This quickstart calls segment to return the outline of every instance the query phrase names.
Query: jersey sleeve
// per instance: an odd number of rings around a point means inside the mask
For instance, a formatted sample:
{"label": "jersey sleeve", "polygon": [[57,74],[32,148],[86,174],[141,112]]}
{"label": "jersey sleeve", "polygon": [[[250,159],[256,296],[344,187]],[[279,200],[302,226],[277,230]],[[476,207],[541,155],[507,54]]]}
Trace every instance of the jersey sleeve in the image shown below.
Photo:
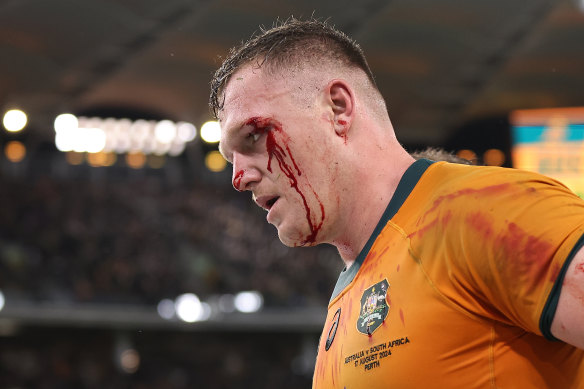
{"label": "jersey sleeve", "polygon": [[479,319],[497,320],[553,339],[550,329],[565,272],[571,260],[584,241],[584,202],[564,186],[551,178],[514,169],[457,167],[444,176],[435,175],[433,196],[424,205],[420,204],[423,210],[418,219],[410,225],[408,235],[411,240],[412,254],[424,269],[430,282],[435,283],[438,292],[452,304]]}

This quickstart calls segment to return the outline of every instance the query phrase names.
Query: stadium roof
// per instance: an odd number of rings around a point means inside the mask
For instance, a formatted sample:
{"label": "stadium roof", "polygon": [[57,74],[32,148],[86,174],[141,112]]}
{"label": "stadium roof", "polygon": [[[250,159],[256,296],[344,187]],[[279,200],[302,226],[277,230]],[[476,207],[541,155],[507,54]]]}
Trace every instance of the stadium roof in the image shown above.
{"label": "stadium roof", "polygon": [[506,114],[512,109],[584,105],[584,3],[579,0],[497,0],[479,1],[457,0],[337,0],[333,1],[235,0],[123,0],[115,1],[81,0],[4,0],[0,4],[0,108],[20,107],[29,113],[32,129],[41,136],[52,136],[52,121],[57,114],[65,112],[113,114],[127,112],[190,122],[199,125],[210,116],[207,104],[210,77],[229,48],[256,31],[260,25],[269,26],[277,18],[314,16],[328,19],[362,44],[384,95],[388,98],[390,114],[403,143],[440,145],[460,125],[472,119]]}

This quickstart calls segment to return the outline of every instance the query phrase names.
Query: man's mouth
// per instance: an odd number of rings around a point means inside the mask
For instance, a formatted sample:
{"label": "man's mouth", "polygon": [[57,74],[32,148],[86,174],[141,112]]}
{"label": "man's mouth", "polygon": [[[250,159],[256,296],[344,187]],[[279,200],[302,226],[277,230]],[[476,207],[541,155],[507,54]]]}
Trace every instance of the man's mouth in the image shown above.
{"label": "man's mouth", "polygon": [[279,198],[278,196],[275,197],[267,201],[266,204],[268,210],[271,209],[271,208],[274,204]]}
{"label": "man's mouth", "polygon": [[258,206],[259,206],[265,210],[269,211],[279,198],[279,196],[261,196],[254,199],[254,200]]}

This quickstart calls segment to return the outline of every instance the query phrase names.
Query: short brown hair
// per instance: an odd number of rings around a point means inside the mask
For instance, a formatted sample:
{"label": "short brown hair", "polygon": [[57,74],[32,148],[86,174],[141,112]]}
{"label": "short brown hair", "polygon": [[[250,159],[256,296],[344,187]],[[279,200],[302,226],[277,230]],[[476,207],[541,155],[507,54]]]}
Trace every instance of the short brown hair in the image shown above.
{"label": "short brown hair", "polygon": [[327,58],[347,66],[353,66],[362,69],[375,87],[375,80],[360,46],[352,39],[326,22],[313,19],[304,21],[291,18],[283,22],[277,23],[270,29],[261,29],[259,34],[251,37],[248,41],[231,49],[229,54],[221,66],[215,73],[211,83],[210,107],[215,117],[223,107],[221,93],[233,74],[242,66],[256,60],[258,67],[268,64],[272,69],[280,69],[286,66],[297,66],[302,63]]}

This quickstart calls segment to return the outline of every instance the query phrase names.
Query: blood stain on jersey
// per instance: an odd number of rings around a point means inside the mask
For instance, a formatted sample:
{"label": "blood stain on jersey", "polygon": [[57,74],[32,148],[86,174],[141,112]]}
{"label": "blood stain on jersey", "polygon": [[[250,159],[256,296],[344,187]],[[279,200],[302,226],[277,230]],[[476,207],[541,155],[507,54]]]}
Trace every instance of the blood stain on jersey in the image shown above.
{"label": "blood stain on jersey", "polygon": [[357,330],[362,333],[370,336],[384,321],[388,314],[390,307],[387,300],[388,289],[390,285],[386,279],[385,279],[371,286],[364,291],[361,300],[360,315],[357,320]]}
{"label": "blood stain on jersey", "polygon": [[458,198],[464,196],[472,195],[481,197],[496,194],[502,192],[507,191],[511,183],[503,183],[479,188],[467,188],[459,190],[459,191],[440,196],[434,202],[431,208],[426,212],[422,218],[422,222],[427,215],[435,211],[441,204],[445,200],[449,202]]}
{"label": "blood stain on jersey", "polygon": [[[561,270],[561,266],[557,263],[556,263],[552,266],[554,266],[552,270],[549,274],[550,274],[549,281],[551,282],[555,282],[555,281],[559,275],[559,274]],[[584,269],[581,271],[584,272]],[[579,265],[582,266],[582,264]]]}

